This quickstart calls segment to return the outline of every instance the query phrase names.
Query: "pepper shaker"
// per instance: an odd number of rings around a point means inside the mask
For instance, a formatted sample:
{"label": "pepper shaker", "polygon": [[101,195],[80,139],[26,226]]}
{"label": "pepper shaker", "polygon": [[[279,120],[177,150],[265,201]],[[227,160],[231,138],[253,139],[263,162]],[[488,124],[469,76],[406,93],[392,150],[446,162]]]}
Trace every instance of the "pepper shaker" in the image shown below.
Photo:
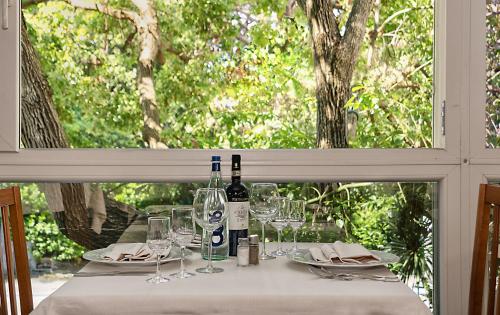
{"label": "pepper shaker", "polygon": [[247,238],[238,238],[237,255],[237,265],[243,267],[248,266],[249,264],[249,239]]}
{"label": "pepper shaker", "polygon": [[258,265],[259,263],[259,236],[257,235],[251,235],[249,238],[249,264]]}

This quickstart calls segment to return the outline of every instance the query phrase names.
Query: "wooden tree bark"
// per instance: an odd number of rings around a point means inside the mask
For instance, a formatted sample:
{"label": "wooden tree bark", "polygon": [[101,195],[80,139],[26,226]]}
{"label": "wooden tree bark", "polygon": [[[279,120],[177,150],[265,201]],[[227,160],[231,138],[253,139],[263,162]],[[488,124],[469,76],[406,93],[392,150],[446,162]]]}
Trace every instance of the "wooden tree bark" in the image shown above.
{"label": "wooden tree bark", "polygon": [[[336,6],[336,1],[328,0],[298,0],[297,2],[307,17],[309,25],[313,47],[314,69],[316,84],[317,114],[317,147],[325,149],[332,148],[344,148],[348,147],[346,123],[346,111],[344,107],[351,95],[351,81],[355,65],[365,33],[365,25],[370,12],[373,0],[353,0],[352,9],[346,22],[344,35],[341,35],[334,13]],[[294,7],[290,3],[288,7]]]}
{"label": "wooden tree bark", "polygon": [[[139,42],[139,52],[137,68],[138,72],[137,85],[140,98],[140,104],[143,116],[143,123],[142,134],[144,143],[147,147],[155,149],[168,147],[161,140],[161,128],[159,110],[156,99],[153,71],[154,63],[157,58],[160,51],[161,44],[156,11],[152,0],[132,0],[132,2],[137,8],[139,12],[127,9],[113,7],[85,0],[61,0],[72,6],[79,9],[96,11],[119,20],[129,20],[137,30]],[[28,0],[24,2],[24,7],[49,0]]]}
{"label": "wooden tree bark", "polygon": [[[22,83],[21,136],[21,140],[25,148],[65,148],[69,146],[54,106],[49,85],[43,74],[37,54],[29,40],[23,17],[21,38],[22,42],[22,73],[21,77]],[[84,188],[82,183],[64,183],[60,185],[64,211],[55,213],[55,217],[62,232],[68,237],[79,244],[91,249],[104,247],[117,240],[128,225],[128,214],[120,209],[127,206],[110,200],[106,200],[107,220],[104,224],[102,233],[98,234],[89,228],[89,212],[86,206]]]}
{"label": "wooden tree bark", "polygon": [[156,100],[156,95],[153,77],[153,66],[159,52],[160,44],[160,39],[157,16],[151,0],[133,0],[134,5],[139,9],[139,17],[135,20],[135,25],[138,31],[140,51],[137,65],[138,71],[138,88],[140,96],[140,100],[143,116],[143,138],[150,148],[166,148],[165,144],[160,141],[161,129],[158,106]]}

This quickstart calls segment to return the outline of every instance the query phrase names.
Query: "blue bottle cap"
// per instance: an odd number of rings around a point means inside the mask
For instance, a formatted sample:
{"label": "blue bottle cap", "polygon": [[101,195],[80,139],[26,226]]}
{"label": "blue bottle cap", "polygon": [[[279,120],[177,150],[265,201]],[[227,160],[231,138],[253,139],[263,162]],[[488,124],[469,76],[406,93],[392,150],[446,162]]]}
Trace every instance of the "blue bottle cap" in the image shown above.
{"label": "blue bottle cap", "polygon": [[221,157],[219,156],[212,156],[211,160],[214,161],[219,161],[220,162],[221,161]]}

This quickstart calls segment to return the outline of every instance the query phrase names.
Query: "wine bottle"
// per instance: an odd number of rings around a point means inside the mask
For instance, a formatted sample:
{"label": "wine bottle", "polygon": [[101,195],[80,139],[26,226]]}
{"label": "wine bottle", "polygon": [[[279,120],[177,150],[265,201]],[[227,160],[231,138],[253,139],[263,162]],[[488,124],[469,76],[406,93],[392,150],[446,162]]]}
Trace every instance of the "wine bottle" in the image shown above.
{"label": "wine bottle", "polygon": [[229,256],[236,256],[237,254],[238,238],[248,238],[249,205],[249,199],[248,191],[245,186],[241,182],[241,155],[232,155],[232,183],[227,187],[226,194],[228,199],[229,221],[228,219],[229,231]]}
{"label": "wine bottle", "polygon": [[[226,218],[221,226],[213,231],[212,240],[212,260],[223,260],[228,258],[229,248],[228,222],[228,218]],[[223,184],[221,173],[221,168],[220,166],[221,160],[220,156],[212,156],[211,163],[211,174],[209,183],[208,188],[217,188],[224,189]],[[208,251],[209,247],[208,232],[204,230],[202,238],[202,246],[201,250],[202,258],[206,260],[208,259]]]}

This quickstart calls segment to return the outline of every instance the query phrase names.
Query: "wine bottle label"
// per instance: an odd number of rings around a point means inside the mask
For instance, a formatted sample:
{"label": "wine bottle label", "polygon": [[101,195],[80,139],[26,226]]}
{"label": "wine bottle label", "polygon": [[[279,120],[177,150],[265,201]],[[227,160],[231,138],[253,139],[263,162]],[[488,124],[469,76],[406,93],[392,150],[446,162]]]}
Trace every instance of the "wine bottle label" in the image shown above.
{"label": "wine bottle label", "polygon": [[235,177],[240,177],[241,175],[241,171],[239,170],[232,170],[232,176]]}
{"label": "wine bottle label", "polygon": [[229,217],[228,221],[229,230],[241,230],[248,229],[249,213],[250,206],[248,201],[243,202],[228,202]]}

